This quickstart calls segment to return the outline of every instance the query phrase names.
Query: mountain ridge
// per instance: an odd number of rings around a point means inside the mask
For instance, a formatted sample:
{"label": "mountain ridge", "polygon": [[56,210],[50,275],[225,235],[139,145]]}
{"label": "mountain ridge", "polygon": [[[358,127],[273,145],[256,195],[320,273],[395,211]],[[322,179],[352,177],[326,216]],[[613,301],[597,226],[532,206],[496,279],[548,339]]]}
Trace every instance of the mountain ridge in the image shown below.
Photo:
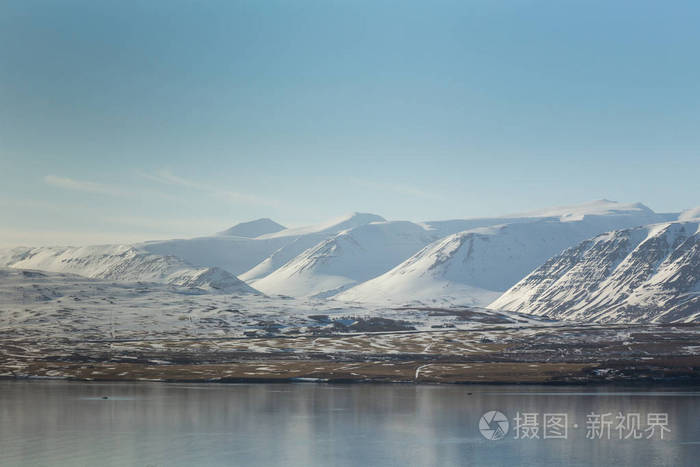
{"label": "mountain ridge", "polygon": [[68,273],[80,275],[84,277],[133,282],[141,281],[162,283],[180,287],[196,288],[225,293],[260,293],[228,272],[216,267],[195,267],[174,256],[162,256],[142,251],[130,245],[105,245],[85,247],[59,247],[15,248],[0,254],[0,265],[17,269],[30,269],[61,273]]}
{"label": "mountain ridge", "polygon": [[[459,304],[485,306],[527,274],[552,256],[581,241],[607,231],[661,221],[678,215],[657,214],[639,203],[626,205],[605,201],[590,203],[574,210],[561,208],[540,213],[545,215],[516,222],[477,228],[453,234],[436,241],[384,274],[340,293],[334,297],[341,300],[376,302],[380,301]],[[555,211],[560,217],[552,216]]]}
{"label": "mountain ridge", "polygon": [[217,234],[217,235],[228,236],[235,236],[251,238],[255,238],[267,234],[275,233],[287,229],[286,227],[268,218],[260,218],[252,221],[239,223]]}
{"label": "mountain ridge", "polygon": [[407,221],[387,221],[385,222],[373,222],[342,231],[320,242],[296,256],[263,278],[254,282],[255,287],[268,294],[282,294],[298,297],[331,295],[380,274],[398,264],[405,258],[432,241],[434,237],[421,226]]}
{"label": "mountain ridge", "polygon": [[700,220],[663,223],[609,232],[583,242],[553,257],[525,277],[488,306],[494,309],[506,309],[559,319],[611,322],[659,321],[666,322],[700,319]]}

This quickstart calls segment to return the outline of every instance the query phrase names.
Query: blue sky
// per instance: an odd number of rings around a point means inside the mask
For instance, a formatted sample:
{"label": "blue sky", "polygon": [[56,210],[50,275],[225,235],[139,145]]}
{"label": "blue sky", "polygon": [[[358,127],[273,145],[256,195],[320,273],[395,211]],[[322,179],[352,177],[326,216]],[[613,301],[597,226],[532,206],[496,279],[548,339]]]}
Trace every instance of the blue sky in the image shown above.
{"label": "blue sky", "polygon": [[236,222],[266,216],[288,225],[311,223],[353,211],[374,212],[390,219],[418,220],[488,216],[604,198],[628,202],[641,201],[658,211],[676,211],[700,204],[700,60],[700,5],[689,1],[391,1],[144,1],[4,0],[0,5],[0,244],[79,243],[200,235],[223,229]]}

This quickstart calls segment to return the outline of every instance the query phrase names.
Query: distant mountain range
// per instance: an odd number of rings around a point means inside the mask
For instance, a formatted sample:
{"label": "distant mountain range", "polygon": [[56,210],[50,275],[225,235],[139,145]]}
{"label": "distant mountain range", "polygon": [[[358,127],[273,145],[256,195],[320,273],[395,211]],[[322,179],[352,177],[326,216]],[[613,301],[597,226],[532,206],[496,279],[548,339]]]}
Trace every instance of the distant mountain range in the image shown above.
{"label": "distant mountain range", "polygon": [[[383,221],[366,224],[342,231],[305,250],[266,276],[251,283],[264,293],[297,296],[330,296],[349,287],[377,276],[393,267],[435,239],[434,235],[419,225],[405,221],[387,222]],[[243,274],[244,279],[251,276]]]}
{"label": "distant mountain range", "polygon": [[174,256],[164,256],[147,253],[129,245],[110,245],[106,246],[66,247],[17,248],[0,251],[0,265],[21,269],[27,269],[76,274],[86,277],[131,282],[157,282],[179,287],[194,288],[220,293],[259,293],[230,273],[217,267],[195,267]]}
{"label": "distant mountain range", "polygon": [[487,305],[524,276],[552,256],[585,239],[610,230],[647,224],[677,217],[677,215],[657,214],[640,204],[622,205],[604,200],[580,206],[552,209],[520,216],[514,216],[514,222],[499,218],[497,225],[475,228],[447,236],[429,245],[386,273],[338,295],[339,299],[359,301],[404,303],[408,301],[437,304]]}
{"label": "distant mountain range", "polygon": [[656,213],[642,204],[624,204],[603,200],[583,204],[499,217],[418,222],[388,221],[374,214],[354,213],[323,224],[300,228],[287,228],[267,218],[239,224],[210,237],[154,241],[131,245],[21,248],[0,251],[0,267],[44,270],[126,282],[147,281],[217,293],[259,293],[299,297],[331,298],[348,302],[395,305],[416,304],[436,306],[477,305],[536,314],[554,318],[592,321],[673,321],[698,319],[698,226],[700,208],[679,213]]}

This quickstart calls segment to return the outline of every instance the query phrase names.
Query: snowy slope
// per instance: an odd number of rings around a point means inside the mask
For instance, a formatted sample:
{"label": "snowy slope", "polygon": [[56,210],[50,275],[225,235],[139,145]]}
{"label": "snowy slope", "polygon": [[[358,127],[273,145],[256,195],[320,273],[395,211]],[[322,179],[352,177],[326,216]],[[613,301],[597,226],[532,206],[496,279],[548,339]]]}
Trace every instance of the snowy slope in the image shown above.
{"label": "snowy slope", "polygon": [[[350,326],[357,325],[370,332],[375,328],[379,332],[385,325],[384,320],[407,321],[418,330],[426,331],[438,329],[469,330],[492,328],[494,322],[514,331],[524,323],[531,326],[550,325],[547,321],[512,313],[495,313],[490,310],[462,309],[455,313],[435,314],[432,310],[359,306],[330,300],[283,298],[263,295],[198,293],[193,295],[190,290],[151,282],[135,283],[86,278],[78,275],[0,267],[0,329],[4,339],[27,345],[35,342],[37,355],[45,357],[46,337],[56,339],[55,343],[65,347],[65,355],[73,355],[75,341],[109,338],[142,341],[149,349],[162,348],[156,338],[192,340],[227,337],[243,337],[252,333],[262,336],[270,333],[293,336],[306,335],[302,348],[292,350],[287,340],[249,340],[237,342],[229,341],[242,351],[269,352],[299,352],[297,357],[302,358],[313,352],[358,352],[357,344],[337,345],[334,339],[318,339],[309,337],[321,331],[325,334],[354,331]],[[396,336],[374,334],[369,351],[373,353],[406,345],[402,338],[414,336],[403,334]],[[432,333],[418,339],[417,345],[427,353],[432,344]],[[470,334],[469,343],[463,347],[468,352],[479,350],[478,339]],[[193,342],[192,351],[202,350],[198,344]],[[103,348],[98,343],[95,351],[102,352]],[[376,323],[372,323],[372,318],[382,318]],[[216,342],[211,345],[222,351]],[[319,315],[324,315],[328,318],[319,320]]]}
{"label": "snowy slope", "polygon": [[290,261],[297,256],[334,235],[345,230],[375,222],[385,221],[385,219],[377,215],[362,213],[353,213],[348,215],[320,225],[291,229],[259,237],[259,241],[273,241],[281,239],[290,239],[287,243],[246,272],[240,275],[241,279],[251,284],[273,272]]}
{"label": "snowy slope", "polygon": [[[584,219],[587,216],[612,216],[633,214],[654,216],[655,214],[651,209],[641,203],[620,203],[605,199],[594,201],[577,205],[562,206],[552,207],[514,215],[507,217],[545,218],[543,217],[557,218],[563,221],[576,221]],[[665,215],[668,220],[675,220],[676,214]]]}
{"label": "snowy slope", "polygon": [[226,230],[219,233],[219,235],[246,237],[252,238],[267,234],[274,233],[287,229],[283,226],[275,222],[268,218],[262,218],[256,220],[240,223]]}
{"label": "snowy slope", "polygon": [[700,220],[693,221],[666,223],[607,233],[583,242],[548,261],[519,282],[491,304],[491,308],[519,311],[561,319],[611,322],[688,321],[700,319]]}
{"label": "snowy slope", "polygon": [[677,215],[656,214],[641,204],[624,205],[604,200],[579,206],[560,208],[527,214],[534,217],[508,224],[475,229],[451,235],[435,242],[386,273],[337,295],[336,299],[369,302],[390,301],[396,303],[418,302],[427,303],[457,303],[467,305],[487,305],[524,276],[552,256],[585,239],[610,230],[635,226],[666,220]]}
{"label": "snowy slope", "polygon": [[195,267],[174,256],[162,256],[149,253],[127,245],[102,245],[104,246],[20,248],[0,251],[0,266],[76,274],[86,277],[133,282],[139,281],[156,282],[182,287],[197,288],[228,293],[258,293],[256,291],[229,273],[219,268],[205,267]]}
{"label": "snowy slope", "polygon": [[375,222],[346,230],[323,241],[302,253],[264,278],[252,283],[256,288],[268,294],[279,294],[297,297],[330,295],[350,286],[372,278],[390,269],[435,239],[434,235],[420,225],[405,221]]}
{"label": "snowy slope", "polygon": [[381,216],[369,213],[353,212],[320,224],[313,225],[295,228],[291,228],[281,231],[261,236],[261,238],[296,237],[308,235],[323,234],[331,234],[373,222],[380,222],[386,220]]}
{"label": "snowy slope", "polygon": [[678,220],[685,221],[697,219],[700,219],[700,207],[696,207],[696,208],[686,210],[682,212],[681,213],[678,219]]}
{"label": "snowy slope", "polygon": [[564,222],[582,220],[585,216],[636,215],[642,219],[650,219],[650,222],[672,221],[677,219],[678,213],[662,214],[657,214],[647,207],[640,203],[631,203],[625,204],[603,199],[576,205],[560,206],[533,211],[492,218],[478,218],[432,221],[420,223],[427,229],[442,237],[452,234],[483,227],[508,224],[531,222],[544,219],[557,220]]}
{"label": "snowy slope", "polygon": [[[368,243],[368,255],[353,254],[354,260],[340,259],[335,251],[348,251],[348,245],[340,249],[343,238],[334,240],[327,235],[358,224],[365,225],[369,222],[383,220],[377,216],[356,213],[348,217],[329,222],[326,227],[318,226],[290,229],[269,235],[263,235],[260,239],[272,239],[284,236],[301,235],[292,242],[279,250],[247,272],[239,275],[241,279],[268,293],[302,296],[330,293],[334,289],[343,289],[386,272],[401,261],[407,259],[430,241],[434,241],[452,234],[477,228],[504,224],[527,223],[549,219],[565,222],[579,220],[584,216],[633,215],[641,217],[639,223],[676,219],[677,214],[661,217],[641,204],[620,204],[605,199],[579,205],[550,208],[540,211],[510,215],[506,217],[461,219],[398,224],[390,228],[399,228],[396,232],[381,231],[377,228],[371,230],[382,238],[372,239],[369,231],[356,233],[359,244],[354,249],[359,251],[365,248],[364,242]],[[410,247],[397,237],[392,240],[391,235],[401,235],[399,225],[412,226],[411,231],[405,234],[421,240],[412,242]],[[369,254],[373,245],[383,245],[376,252]],[[362,261],[368,266],[366,271],[360,272]],[[341,271],[341,263],[343,268],[349,268],[348,272]],[[343,261],[355,261],[344,265]],[[321,259],[325,255],[333,258]]]}
{"label": "snowy slope", "polygon": [[266,240],[236,236],[211,236],[186,239],[177,239],[157,241],[151,241],[134,245],[140,249],[155,254],[165,256],[176,256],[193,265],[218,267],[238,276],[257,264],[265,258],[293,240],[293,238],[278,238]]}
{"label": "snowy slope", "polygon": [[237,225],[228,230],[226,235],[148,242],[132,245],[107,245],[76,248],[70,247],[56,247],[22,248],[0,251],[0,266],[72,273],[87,277],[126,281],[153,281],[181,286],[209,288],[220,290],[246,290],[245,285],[234,276],[252,268],[265,260],[275,268],[310,247],[343,230],[383,219],[378,215],[354,213],[316,226],[270,232],[253,238],[243,236],[276,229],[280,225],[265,219]]}
{"label": "snowy slope", "polygon": [[257,271],[267,271],[256,273],[253,277],[261,277],[285,263],[298,254],[331,235],[348,228],[378,220],[384,220],[379,216],[355,213],[327,223],[300,228],[286,229],[252,238],[239,236],[225,235],[147,242],[137,245],[138,248],[160,255],[169,255],[176,256],[194,265],[219,267],[247,281],[251,279],[250,275],[243,278],[242,274],[269,258],[270,269],[262,266]]}

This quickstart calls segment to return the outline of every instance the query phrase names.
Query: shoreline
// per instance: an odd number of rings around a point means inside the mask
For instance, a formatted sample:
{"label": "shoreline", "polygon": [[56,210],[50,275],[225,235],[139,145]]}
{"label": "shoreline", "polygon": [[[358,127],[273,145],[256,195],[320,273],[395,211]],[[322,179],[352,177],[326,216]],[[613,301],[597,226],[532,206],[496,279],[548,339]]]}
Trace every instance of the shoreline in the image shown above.
{"label": "shoreline", "polygon": [[58,380],[92,382],[157,382],[180,383],[295,383],[308,382],[334,384],[491,384],[495,385],[514,384],[580,385],[603,384],[637,384],[644,385],[667,384],[700,384],[700,356],[684,356],[649,360],[641,365],[638,360],[589,362],[585,363],[520,361],[516,362],[496,362],[394,361],[373,361],[355,362],[324,360],[252,360],[243,362],[176,364],[152,364],[101,362],[32,362],[21,372],[0,367],[0,380]]}
{"label": "shoreline", "polygon": [[26,382],[57,381],[75,383],[111,383],[123,383],[127,384],[140,383],[149,384],[153,383],[172,384],[195,384],[218,385],[222,386],[244,384],[256,385],[277,384],[281,385],[298,384],[343,385],[402,385],[425,386],[489,386],[496,387],[517,385],[525,387],[532,386],[567,387],[596,387],[601,386],[630,387],[665,387],[670,386],[687,387],[700,387],[700,378],[692,380],[685,379],[653,380],[611,380],[580,382],[524,382],[514,381],[492,382],[487,381],[461,382],[394,381],[372,380],[299,380],[295,378],[285,379],[252,379],[204,380],[191,379],[171,380],[154,379],[150,380],[112,379],[78,379],[67,377],[52,377],[30,376],[12,377],[0,376],[0,381],[11,382]]}

